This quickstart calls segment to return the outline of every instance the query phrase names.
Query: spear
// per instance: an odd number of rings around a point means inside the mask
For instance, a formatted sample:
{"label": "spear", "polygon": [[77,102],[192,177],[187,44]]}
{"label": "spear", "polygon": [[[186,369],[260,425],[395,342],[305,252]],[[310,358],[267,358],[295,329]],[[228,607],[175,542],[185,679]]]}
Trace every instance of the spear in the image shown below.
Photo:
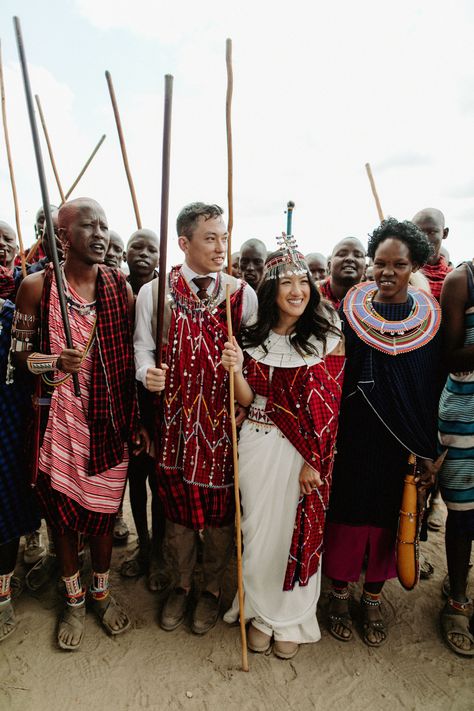
{"label": "spear", "polygon": [[164,318],[164,310],[166,286],[167,233],[168,223],[169,197],[170,162],[172,97],[173,87],[173,75],[165,75],[164,123],[163,128],[162,173],[161,198],[160,241],[160,250],[158,284],[157,322],[156,339],[156,347],[155,354],[157,367],[161,369]]}
{"label": "spear", "polygon": [[12,158],[9,137],[6,109],[5,90],[4,86],[3,67],[1,51],[1,42],[0,44],[0,86],[3,124],[7,158],[14,204],[17,233],[20,249],[21,266],[23,277],[27,276],[25,253],[22,237],[19,213],[19,206]]}
{"label": "spear", "polygon": [[65,197],[59,177],[49,136],[39,96],[35,94],[35,98],[44,134],[46,141],[51,164],[59,192],[60,193],[61,203],[65,203]]}
{"label": "spear", "polygon": [[117,103],[111,75],[109,71],[106,71],[105,74],[113,109],[123,160],[125,171],[129,186],[138,229],[142,228],[141,219],[133,181],[131,174],[123,133],[120,116]]}
{"label": "spear", "polygon": [[232,240],[233,218],[233,163],[232,140],[232,134],[231,113],[233,89],[232,45],[232,39],[226,38],[226,58],[227,80],[226,103],[226,123],[227,145],[228,171],[228,217],[227,270],[228,275],[232,273]]}
{"label": "spear", "polygon": [[365,166],[371,187],[372,191],[374,197],[379,218],[381,223],[384,220],[384,216],[378,195],[370,164],[371,163],[366,163]]}
{"label": "spear", "polygon": [[[19,18],[13,17],[16,36],[16,40],[22,72],[26,100],[35,154],[40,185],[47,232],[51,237],[50,246],[61,312],[67,347],[70,349],[74,348],[68,316],[64,289],[57,250],[49,198],[39,137],[33,103],[33,99]],[[73,373],[74,392],[76,396],[80,396],[80,391],[78,375]]]}

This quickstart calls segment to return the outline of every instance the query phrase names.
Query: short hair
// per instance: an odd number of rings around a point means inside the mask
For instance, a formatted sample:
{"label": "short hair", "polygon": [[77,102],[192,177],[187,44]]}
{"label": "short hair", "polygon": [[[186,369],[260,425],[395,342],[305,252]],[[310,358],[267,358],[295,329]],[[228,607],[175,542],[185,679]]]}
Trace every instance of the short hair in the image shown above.
{"label": "short hair", "polygon": [[256,247],[261,249],[265,252],[265,259],[268,253],[268,250],[264,242],[258,238],[249,238],[241,245],[240,250],[240,255],[244,249],[248,247]]}
{"label": "short hair", "polygon": [[199,217],[203,216],[207,220],[218,217],[224,213],[223,209],[216,204],[207,204],[200,202],[195,202],[187,205],[181,210],[178,216],[176,226],[178,236],[185,235],[188,239],[192,238],[193,232]]}
{"label": "short hair", "polygon": [[376,250],[381,243],[389,238],[395,238],[405,243],[409,250],[412,261],[421,266],[425,264],[433,251],[431,246],[425,234],[413,223],[409,221],[398,222],[394,217],[389,217],[381,222],[380,226],[375,229],[371,236],[369,234],[368,253],[369,258],[374,259]]}

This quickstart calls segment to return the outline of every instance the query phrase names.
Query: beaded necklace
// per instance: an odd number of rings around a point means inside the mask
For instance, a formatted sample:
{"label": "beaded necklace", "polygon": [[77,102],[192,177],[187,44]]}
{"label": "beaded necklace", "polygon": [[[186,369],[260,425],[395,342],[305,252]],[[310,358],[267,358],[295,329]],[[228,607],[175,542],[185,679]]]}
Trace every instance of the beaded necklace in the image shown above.
{"label": "beaded necklace", "polygon": [[348,293],[344,301],[344,312],[351,327],[364,342],[376,349],[389,355],[396,355],[412,351],[424,346],[433,339],[439,329],[441,314],[440,307],[432,296],[421,290],[416,290],[409,286],[408,291],[413,303],[411,310],[407,317],[398,321],[391,321],[386,319],[376,311],[373,305],[373,299],[378,289],[377,285],[371,281],[354,286]]}

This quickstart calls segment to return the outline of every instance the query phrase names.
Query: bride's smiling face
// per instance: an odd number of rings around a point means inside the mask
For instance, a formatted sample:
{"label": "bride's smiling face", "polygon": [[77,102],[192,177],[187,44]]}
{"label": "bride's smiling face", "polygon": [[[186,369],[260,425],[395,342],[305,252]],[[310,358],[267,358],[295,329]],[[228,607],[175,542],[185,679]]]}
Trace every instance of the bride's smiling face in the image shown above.
{"label": "bride's smiling face", "polygon": [[297,274],[293,273],[289,276],[285,275],[279,278],[276,302],[280,313],[280,317],[287,321],[289,319],[297,321],[304,312],[310,298],[310,287],[308,274]]}

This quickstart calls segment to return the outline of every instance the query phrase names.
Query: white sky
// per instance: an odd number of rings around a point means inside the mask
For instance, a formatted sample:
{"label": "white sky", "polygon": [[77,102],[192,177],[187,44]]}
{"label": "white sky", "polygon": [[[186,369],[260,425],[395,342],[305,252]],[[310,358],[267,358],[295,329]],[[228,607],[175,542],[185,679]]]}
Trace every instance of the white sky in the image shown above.
{"label": "white sky", "polygon": [[[364,166],[371,162],[384,213],[409,220],[417,210],[431,205],[443,211],[451,231],[446,245],[455,263],[473,256],[474,188],[474,70],[473,65],[474,3],[455,0],[449,4],[435,0],[388,0],[261,2],[249,2],[126,0],[1,0],[0,21],[8,116],[25,243],[32,243],[34,215],[41,202],[11,17],[20,15],[34,93],[40,94],[64,189],[68,188],[102,133],[108,138],[73,196],[94,196],[104,207],[111,227],[126,239],[136,228],[103,70],[112,72],[144,226],[159,230],[161,152],[164,73],[174,74],[169,243],[169,263],[179,261],[174,224],[179,209],[193,199],[219,203],[227,210],[227,179],[225,121],[225,38],[232,37],[234,50],[234,249],[249,237],[259,237],[273,250],[276,236],[285,226],[284,209],[289,198],[295,201],[293,230],[302,251],[330,252],[334,242],[350,234],[365,240],[378,221]],[[0,218],[15,223],[4,147],[0,139]],[[51,202],[59,200],[44,146]]]}

